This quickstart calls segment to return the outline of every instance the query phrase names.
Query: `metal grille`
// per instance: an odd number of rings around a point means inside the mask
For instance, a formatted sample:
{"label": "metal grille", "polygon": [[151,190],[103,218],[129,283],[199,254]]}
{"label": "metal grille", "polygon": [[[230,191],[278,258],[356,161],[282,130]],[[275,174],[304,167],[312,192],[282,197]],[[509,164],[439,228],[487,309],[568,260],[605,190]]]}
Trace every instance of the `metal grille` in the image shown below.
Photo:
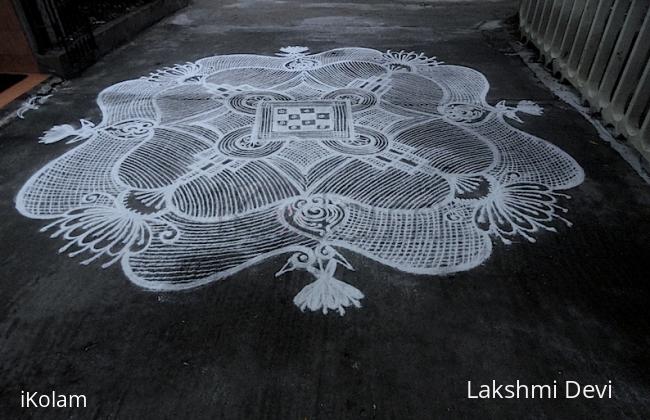
{"label": "metal grille", "polygon": [[90,22],[87,16],[82,13],[79,0],[22,0],[21,5],[27,16],[37,45],[38,52],[42,54],[54,49],[61,49],[65,51],[68,64],[71,68],[71,73],[76,73],[84,69],[95,60],[95,54],[96,46]]}
{"label": "metal grille", "polygon": [[90,23],[86,16],[81,14],[77,0],[41,0],[41,3],[51,25],[51,29],[55,35],[58,46],[64,49],[73,67],[83,69],[93,62],[95,58],[94,52],[96,48],[95,42]]}
{"label": "metal grille", "polygon": [[99,0],[87,1],[78,1],[80,12],[85,15],[93,26],[99,26],[107,22],[111,21],[132,11],[144,5],[152,2],[154,0]]}
{"label": "metal grille", "polygon": [[617,132],[625,137],[650,161],[650,13],[648,0],[522,0],[519,15],[522,34],[538,48],[547,64],[579,90],[592,109],[601,113],[603,119],[614,127]]}

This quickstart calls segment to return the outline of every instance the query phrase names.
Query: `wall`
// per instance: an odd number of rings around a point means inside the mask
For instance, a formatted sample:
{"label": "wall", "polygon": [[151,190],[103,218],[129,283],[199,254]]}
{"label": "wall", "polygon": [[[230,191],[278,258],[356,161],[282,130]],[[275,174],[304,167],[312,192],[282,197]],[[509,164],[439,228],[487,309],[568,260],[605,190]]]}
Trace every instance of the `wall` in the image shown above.
{"label": "wall", "polygon": [[17,73],[34,73],[38,72],[37,64],[28,41],[23,31],[22,26],[16,14],[14,6],[11,0],[0,0],[0,72]]}

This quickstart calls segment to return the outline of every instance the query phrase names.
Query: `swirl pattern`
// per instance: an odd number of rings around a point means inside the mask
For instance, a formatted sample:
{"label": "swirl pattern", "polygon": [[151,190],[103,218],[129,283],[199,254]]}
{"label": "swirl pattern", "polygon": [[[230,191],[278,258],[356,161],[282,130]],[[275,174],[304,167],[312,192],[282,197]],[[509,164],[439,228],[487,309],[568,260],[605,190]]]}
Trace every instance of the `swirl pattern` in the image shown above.
{"label": "swirl pattern", "polygon": [[295,201],[286,207],[284,211],[285,219],[291,226],[303,232],[321,239],[326,239],[336,228],[340,224],[344,221],[347,215],[346,210],[343,203],[332,198],[322,195],[313,195],[308,197],[300,198]]}

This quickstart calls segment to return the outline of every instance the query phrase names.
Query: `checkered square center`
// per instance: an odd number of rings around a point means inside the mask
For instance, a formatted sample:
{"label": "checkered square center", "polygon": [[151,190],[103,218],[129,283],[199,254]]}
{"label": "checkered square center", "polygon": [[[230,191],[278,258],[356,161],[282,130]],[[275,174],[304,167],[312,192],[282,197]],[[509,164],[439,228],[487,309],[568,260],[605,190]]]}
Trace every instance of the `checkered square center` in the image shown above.
{"label": "checkered square center", "polygon": [[353,138],[354,134],[352,125],[351,108],[349,101],[337,100],[328,101],[265,101],[260,103],[257,110],[254,133],[261,139],[276,139],[294,136],[301,138]]}

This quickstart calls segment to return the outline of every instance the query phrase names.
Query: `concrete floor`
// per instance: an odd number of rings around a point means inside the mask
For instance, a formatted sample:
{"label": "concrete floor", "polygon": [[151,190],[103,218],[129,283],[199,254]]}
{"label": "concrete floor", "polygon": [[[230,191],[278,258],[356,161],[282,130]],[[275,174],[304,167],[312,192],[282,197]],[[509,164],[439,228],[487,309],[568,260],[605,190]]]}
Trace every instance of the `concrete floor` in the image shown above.
{"label": "concrete floor", "polygon": [[[644,183],[610,147],[600,141],[592,126],[543,87],[510,48],[511,34],[488,23],[515,15],[517,1],[414,1],[386,2],[225,1],[195,0],[190,7],[159,23],[64,86],[40,109],[0,130],[0,418],[243,418],[295,419],[392,418],[649,418],[650,412],[648,277],[650,270],[650,186]],[[492,257],[475,269],[444,277],[408,275],[352,253],[346,254],[356,270],[346,278],[366,293],[363,310],[351,310],[343,317],[300,312],[290,301],[305,282],[301,275],[270,281],[287,256],[269,259],[217,283],[189,291],[167,294],[147,292],[130,283],[117,265],[103,270],[57,254],[61,243],[38,231],[44,224],[18,215],[13,201],[19,189],[36,170],[74,146],[61,142],[44,147],[36,139],[53,125],[102,118],[94,100],[103,88],[166,66],[212,55],[243,52],[271,55],[285,45],[307,45],[315,52],[346,46],[425,52],[446,62],[476,68],[492,83],[487,101],[531,99],[545,106],[544,118],[527,118],[524,130],[561,147],[585,169],[586,182],[571,191],[570,214],[574,227],[540,235],[536,244],[520,241],[508,247],[495,241]],[[491,379],[541,384],[572,379],[589,385],[613,382],[613,399],[535,400],[467,400],[466,380],[487,384]],[[89,408],[82,410],[20,408],[20,390],[86,394]]]}

